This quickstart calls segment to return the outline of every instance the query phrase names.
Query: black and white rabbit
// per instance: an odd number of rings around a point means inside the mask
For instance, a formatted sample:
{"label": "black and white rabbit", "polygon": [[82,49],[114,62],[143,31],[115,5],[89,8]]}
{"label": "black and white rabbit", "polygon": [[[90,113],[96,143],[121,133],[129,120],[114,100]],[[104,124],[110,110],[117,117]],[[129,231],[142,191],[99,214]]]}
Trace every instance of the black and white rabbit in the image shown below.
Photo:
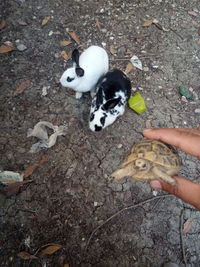
{"label": "black and white rabbit", "polygon": [[75,49],[72,53],[73,67],[69,68],[65,71],[61,77],[60,82],[62,86],[70,88],[76,91],[76,97],[77,99],[81,98],[83,92],[86,92],[94,90],[97,83],[100,78],[108,71],[109,65],[108,55],[106,51],[102,48],[98,46],[89,46],[80,56],[78,49]]}
{"label": "black and white rabbit", "polygon": [[90,117],[89,126],[92,131],[100,131],[104,128],[111,124],[116,120],[118,116],[123,115],[127,101],[131,94],[131,83],[129,79],[122,71],[116,69],[106,73],[99,81],[97,85],[97,91],[95,96],[92,101],[90,113]]}

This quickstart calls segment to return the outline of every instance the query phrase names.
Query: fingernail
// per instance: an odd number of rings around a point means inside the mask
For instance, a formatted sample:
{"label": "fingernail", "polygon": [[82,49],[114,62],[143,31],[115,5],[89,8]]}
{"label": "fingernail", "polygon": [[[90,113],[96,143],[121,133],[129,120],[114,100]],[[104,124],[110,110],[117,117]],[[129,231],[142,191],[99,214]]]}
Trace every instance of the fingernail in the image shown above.
{"label": "fingernail", "polygon": [[154,180],[150,182],[150,186],[155,189],[162,189],[162,186],[160,182],[156,180]]}

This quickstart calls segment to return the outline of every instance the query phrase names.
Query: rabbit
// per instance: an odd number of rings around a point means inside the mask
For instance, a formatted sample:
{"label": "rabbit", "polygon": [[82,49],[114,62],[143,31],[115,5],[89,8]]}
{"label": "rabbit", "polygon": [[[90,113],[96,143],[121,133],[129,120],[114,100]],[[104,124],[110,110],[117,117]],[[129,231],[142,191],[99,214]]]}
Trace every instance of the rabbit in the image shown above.
{"label": "rabbit", "polygon": [[80,99],[83,92],[91,91],[91,97],[92,95],[92,90],[95,95],[94,90],[96,85],[100,77],[104,75],[108,70],[109,66],[109,62],[108,55],[105,49],[98,46],[89,46],[80,56],[78,49],[74,49],[72,55],[73,67],[67,69],[60,78],[60,82],[64,87],[68,87],[76,91],[76,99]]}
{"label": "rabbit", "polygon": [[131,83],[128,77],[121,71],[115,68],[114,70],[107,72],[99,81],[97,85],[97,91],[95,96],[92,101],[90,112],[89,127],[92,131],[100,131],[104,128],[112,124],[116,120],[118,116],[123,115],[127,101],[130,97],[131,93]]}

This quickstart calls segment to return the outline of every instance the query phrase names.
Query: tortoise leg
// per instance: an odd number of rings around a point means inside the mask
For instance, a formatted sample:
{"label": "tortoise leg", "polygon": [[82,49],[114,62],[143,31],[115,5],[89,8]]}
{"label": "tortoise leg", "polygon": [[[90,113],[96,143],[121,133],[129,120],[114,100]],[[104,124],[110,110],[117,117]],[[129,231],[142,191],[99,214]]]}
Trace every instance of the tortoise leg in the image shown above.
{"label": "tortoise leg", "polygon": [[156,167],[155,166],[152,170],[153,173],[161,179],[159,180],[161,180],[172,185],[176,185],[176,181],[169,175],[167,174],[163,171],[162,170],[162,169]]}

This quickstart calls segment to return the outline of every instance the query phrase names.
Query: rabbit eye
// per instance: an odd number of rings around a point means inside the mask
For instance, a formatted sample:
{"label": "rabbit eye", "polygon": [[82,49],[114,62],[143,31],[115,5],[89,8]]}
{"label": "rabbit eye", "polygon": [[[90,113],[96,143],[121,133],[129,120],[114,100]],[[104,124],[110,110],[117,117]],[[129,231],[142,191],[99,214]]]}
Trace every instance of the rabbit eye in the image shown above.
{"label": "rabbit eye", "polygon": [[73,78],[67,77],[67,82],[70,82],[74,80],[76,78]]}

